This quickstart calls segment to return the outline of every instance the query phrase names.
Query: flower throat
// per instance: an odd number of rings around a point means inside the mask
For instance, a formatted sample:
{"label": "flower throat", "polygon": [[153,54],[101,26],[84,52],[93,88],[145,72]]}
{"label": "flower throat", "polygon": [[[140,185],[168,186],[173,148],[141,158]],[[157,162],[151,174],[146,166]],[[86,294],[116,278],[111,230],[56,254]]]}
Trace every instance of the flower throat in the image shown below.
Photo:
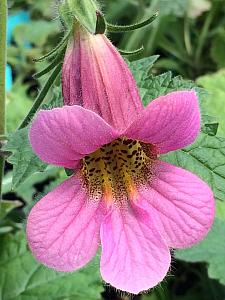
{"label": "flower throat", "polygon": [[96,197],[103,196],[108,204],[115,202],[115,200],[126,198],[134,198],[135,196],[136,186],[146,183],[153,174],[153,165],[157,158],[157,154],[153,145],[147,144],[134,140],[123,138],[119,138],[108,144],[103,146],[92,154],[84,157],[83,162],[82,173],[84,177],[86,186],[87,186],[91,197]]}

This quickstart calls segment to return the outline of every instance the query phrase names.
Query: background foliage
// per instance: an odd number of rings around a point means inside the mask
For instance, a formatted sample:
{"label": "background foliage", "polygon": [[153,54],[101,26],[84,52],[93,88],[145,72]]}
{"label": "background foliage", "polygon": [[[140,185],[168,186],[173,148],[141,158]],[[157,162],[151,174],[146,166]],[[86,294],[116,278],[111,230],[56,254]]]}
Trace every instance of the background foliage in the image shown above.
{"label": "background foliage", "polygon": [[[149,27],[126,34],[110,35],[111,40],[121,49],[133,50],[143,45],[145,49],[142,57],[130,57],[128,63],[137,81],[145,105],[158,96],[179,89],[195,89],[199,96],[202,113],[202,131],[197,141],[189,147],[164,156],[164,160],[194,172],[204,180],[213,188],[217,202],[216,220],[212,230],[204,241],[190,249],[177,251],[173,254],[176,259],[169,275],[162,284],[147,294],[135,298],[145,300],[225,300],[225,123],[224,119],[225,107],[225,7],[222,0],[108,0],[101,3],[108,21],[119,24],[129,24],[145,19],[159,9],[159,18]],[[12,40],[8,48],[8,62],[13,72],[13,85],[7,95],[7,127],[9,134],[9,141],[5,147],[8,157],[3,185],[4,199],[1,206],[0,221],[0,299],[6,300],[13,299],[17,300],[60,299],[69,300],[96,299],[127,299],[127,295],[122,295],[111,288],[103,284],[98,271],[98,256],[87,268],[72,274],[57,273],[39,265],[33,258],[27,247],[24,235],[24,225],[27,213],[34,203],[66,177],[64,169],[45,165],[32,152],[27,138],[28,128],[14,132],[31,106],[36,94],[46,79],[33,80],[32,75],[45,67],[46,62],[34,64],[33,59],[47,53],[59,42],[63,35],[63,31],[57,12],[57,3],[43,0],[11,0],[9,12],[11,16],[23,10],[29,13],[30,22],[17,25],[12,32]],[[43,108],[57,107],[61,105],[60,79],[47,96]]]}

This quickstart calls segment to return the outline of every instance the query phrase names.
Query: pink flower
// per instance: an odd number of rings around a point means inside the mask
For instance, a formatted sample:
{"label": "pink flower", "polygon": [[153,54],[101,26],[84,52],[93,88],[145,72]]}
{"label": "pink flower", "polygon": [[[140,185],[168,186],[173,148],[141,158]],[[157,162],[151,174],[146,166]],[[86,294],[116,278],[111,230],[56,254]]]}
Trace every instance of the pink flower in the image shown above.
{"label": "pink flower", "polygon": [[[168,94],[152,101],[146,108],[139,111],[137,117],[130,120],[125,109],[118,110],[117,118],[123,120],[124,129],[114,127],[94,112],[76,105],[39,112],[30,129],[30,141],[34,151],[44,162],[76,170],[75,174],[57,187],[34,206],[29,215],[27,225],[27,236],[30,248],[37,260],[49,267],[61,271],[70,272],[82,267],[92,259],[101,243],[102,248],[100,268],[103,279],[118,289],[136,294],[155,286],[166,276],[171,263],[170,248],[182,248],[189,247],[204,238],[212,224],[214,216],[214,203],[212,191],[202,180],[192,173],[159,160],[159,155],[185,147],[194,141],[200,130],[200,116],[196,94],[192,91],[182,91]],[[118,99],[118,104],[124,99]]]}
{"label": "pink flower", "polygon": [[188,247],[203,239],[211,227],[214,216],[214,204],[213,195],[209,187],[195,175],[159,160],[160,155],[185,147],[194,141],[200,131],[200,114],[196,94],[192,91],[174,92],[154,100],[144,110],[134,79],[120,55],[104,35],[93,36],[80,30],[75,40],[68,47],[63,69],[63,91],[65,104],[70,105],[48,111],[39,112],[30,129],[30,141],[34,151],[45,162],[74,170],[74,175],[68,179],[38,202],[30,212],[27,224],[27,236],[30,248],[37,260],[49,267],[61,271],[70,272],[82,267],[89,262],[96,253],[100,243],[102,248],[100,268],[103,279],[118,289],[136,294],[155,286],[165,277],[170,266],[170,248],[183,248]]}

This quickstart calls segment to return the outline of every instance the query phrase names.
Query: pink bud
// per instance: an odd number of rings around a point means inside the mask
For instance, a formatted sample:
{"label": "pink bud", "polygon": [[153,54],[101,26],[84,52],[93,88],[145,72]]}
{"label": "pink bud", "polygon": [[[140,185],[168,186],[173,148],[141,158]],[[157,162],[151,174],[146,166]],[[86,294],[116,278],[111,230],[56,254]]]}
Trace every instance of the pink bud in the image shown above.
{"label": "pink bud", "polygon": [[133,77],[125,62],[117,50],[108,39],[105,35],[101,34],[93,35],[83,29],[79,28],[75,30],[74,39],[71,40],[68,46],[65,57],[62,76],[63,95],[65,105],[80,105],[93,111],[100,115],[107,122],[118,129],[123,130],[134,120],[143,108],[137,87]]}

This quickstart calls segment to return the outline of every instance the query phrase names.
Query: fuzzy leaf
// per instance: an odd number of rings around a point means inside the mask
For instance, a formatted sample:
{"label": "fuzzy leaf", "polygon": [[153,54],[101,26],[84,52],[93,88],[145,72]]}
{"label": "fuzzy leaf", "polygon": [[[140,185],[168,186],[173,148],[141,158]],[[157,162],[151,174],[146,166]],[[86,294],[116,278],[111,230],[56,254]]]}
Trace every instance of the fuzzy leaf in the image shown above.
{"label": "fuzzy leaf", "polygon": [[146,58],[141,59],[131,62],[127,61],[129,67],[134,76],[138,86],[140,87],[138,88],[142,88],[143,79],[144,81],[148,75],[148,73],[153,66],[153,65],[157,60],[159,57],[158,55],[154,55]]}
{"label": "fuzzy leaf", "polygon": [[160,56],[150,56],[150,57],[142,59],[129,63],[128,63],[131,70],[136,80],[141,96],[144,105],[146,106],[153,100],[158,97],[166,94],[173,91],[184,90],[189,90],[193,89],[197,92],[202,112],[202,131],[207,134],[212,136],[216,135],[218,127],[218,123],[216,118],[208,116],[205,107],[205,97],[209,94],[203,89],[198,87],[193,81],[189,80],[185,80],[180,76],[173,77],[171,72],[168,72],[155,76],[149,73],[154,63],[158,58]]}
{"label": "fuzzy leaf", "polygon": [[28,138],[28,127],[23,129],[19,130],[14,133],[10,134],[8,143],[4,146],[3,150],[6,151],[12,152],[12,155],[6,160],[10,163],[14,166],[13,172],[12,187],[14,189],[20,185],[25,179],[35,172],[39,171],[43,171],[46,169],[47,165],[40,160],[33,152],[30,145]]}
{"label": "fuzzy leaf", "polygon": [[83,300],[87,299],[94,300],[100,300],[101,298],[102,286],[100,277],[98,273],[98,263],[95,261],[91,263],[88,267],[73,273],[62,273],[51,270],[37,263],[30,252],[27,248],[25,237],[23,233],[20,232],[15,235],[11,235],[11,234],[0,236],[0,249],[1,247],[0,258],[1,271],[0,274],[0,291],[1,299],[8,300],[35,300],[39,299],[46,300],[66,299],[70,300],[75,299]]}

